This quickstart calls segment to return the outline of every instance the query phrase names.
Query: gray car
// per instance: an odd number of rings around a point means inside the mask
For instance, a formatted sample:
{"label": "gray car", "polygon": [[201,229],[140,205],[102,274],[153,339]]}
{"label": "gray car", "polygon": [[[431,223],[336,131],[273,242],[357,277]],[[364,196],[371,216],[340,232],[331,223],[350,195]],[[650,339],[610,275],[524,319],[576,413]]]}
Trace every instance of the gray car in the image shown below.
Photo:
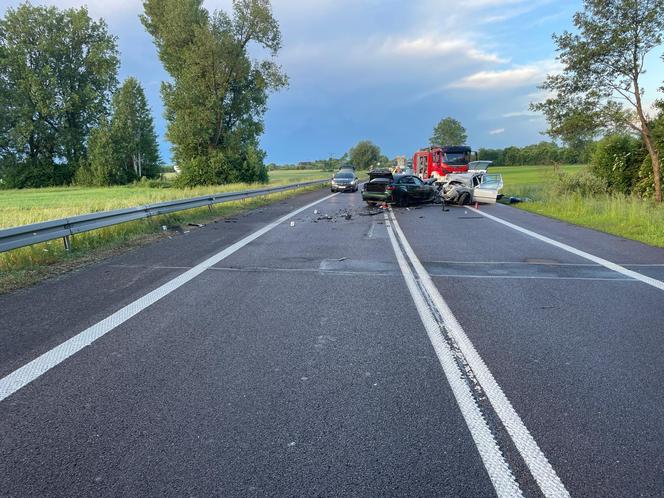
{"label": "gray car", "polygon": [[352,170],[344,169],[337,172],[332,179],[331,184],[331,192],[337,192],[346,191],[357,192],[359,184],[359,179]]}

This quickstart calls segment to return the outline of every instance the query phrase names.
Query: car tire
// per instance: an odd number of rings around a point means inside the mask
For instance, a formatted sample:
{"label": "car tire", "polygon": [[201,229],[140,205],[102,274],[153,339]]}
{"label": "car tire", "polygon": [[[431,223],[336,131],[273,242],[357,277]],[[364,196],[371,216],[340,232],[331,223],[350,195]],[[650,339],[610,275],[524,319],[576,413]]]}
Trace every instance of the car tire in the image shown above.
{"label": "car tire", "polygon": [[457,201],[458,205],[465,205],[469,204],[470,200],[470,196],[468,192],[464,192],[462,193],[461,193]]}

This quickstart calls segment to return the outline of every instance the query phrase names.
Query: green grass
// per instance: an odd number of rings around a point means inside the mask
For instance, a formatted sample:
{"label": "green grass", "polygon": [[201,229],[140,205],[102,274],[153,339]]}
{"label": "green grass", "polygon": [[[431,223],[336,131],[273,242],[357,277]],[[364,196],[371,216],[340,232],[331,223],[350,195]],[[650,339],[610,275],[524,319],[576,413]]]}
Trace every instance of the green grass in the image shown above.
{"label": "green grass", "polygon": [[[211,213],[207,208],[190,210],[160,217],[128,223],[77,235],[73,239],[73,251],[66,253],[61,240],[56,240],[0,254],[0,293],[32,283],[51,273],[50,267],[68,267],[85,260],[101,256],[105,252],[116,250],[126,245],[157,237],[163,225],[171,226],[194,222],[203,222],[211,218],[227,216],[292,196],[301,190],[215,205]],[[14,190],[0,190],[0,229],[94,212],[116,209],[223,192],[265,187],[257,184],[230,184],[228,185],[182,189],[170,188],[152,188],[140,185],[100,188],[68,187]],[[329,177],[329,173],[318,171],[277,171],[270,174],[270,185],[276,186]]]}
{"label": "green grass", "polygon": [[318,170],[273,170],[269,172],[270,181],[282,181],[288,183],[295,183],[320,179],[332,178],[333,172]]}
{"label": "green grass", "polygon": [[[607,194],[591,197],[576,194],[556,195],[552,188],[557,179],[557,174],[552,166],[515,166],[489,169],[493,173],[502,173],[504,182],[503,194],[507,196],[528,197],[533,201],[516,204],[518,208],[531,212],[646,243],[655,246],[664,247],[664,207],[655,205],[652,200],[644,200],[633,197]],[[568,165],[560,167],[559,171],[571,174],[580,172],[586,167],[577,165]]]}
{"label": "green grass", "polygon": [[[91,188],[87,187],[61,187],[37,189],[0,190],[0,229],[94,212],[117,209],[229,191],[233,191],[264,187],[259,184],[235,184],[181,189],[171,188],[152,188],[139,185]],[[276,186],[330,177],[330,173],[315,170],[305,171],[294,171],[270,171],[270,185]]]}

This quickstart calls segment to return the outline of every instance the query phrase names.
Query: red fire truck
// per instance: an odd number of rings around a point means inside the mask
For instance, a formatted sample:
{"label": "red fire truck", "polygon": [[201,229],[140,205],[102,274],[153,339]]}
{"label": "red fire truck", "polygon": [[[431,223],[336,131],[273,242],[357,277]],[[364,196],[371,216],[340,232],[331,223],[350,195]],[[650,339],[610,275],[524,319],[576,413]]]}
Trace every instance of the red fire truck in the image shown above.
{"label": "red fire truck", "polygon": [[467,146],[433,146],[421,149],[414,154],[413,163],[414,173],[424,179],[435,177],[442,177],[450,173],[463,173],[468,171],[468,165],[471,160],[471,148]]}

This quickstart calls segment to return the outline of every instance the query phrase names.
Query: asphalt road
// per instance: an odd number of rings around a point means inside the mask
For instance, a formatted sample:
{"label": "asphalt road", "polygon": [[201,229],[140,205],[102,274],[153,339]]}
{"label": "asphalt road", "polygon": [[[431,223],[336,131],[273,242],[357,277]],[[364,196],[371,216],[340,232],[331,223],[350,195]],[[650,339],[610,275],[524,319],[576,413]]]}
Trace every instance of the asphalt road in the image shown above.
{"label": "asphalt road", "polygon": [[664,339],[664,290],[487,218],[487,213],[660,282],[664,279],[664,251],[502,206],[442,210],[434,205],[371,215],[357,194],[313,192],[229,220],[208,224],[0,299],[0,496],[375,496],[379,495],[438,496],[664,496]]}

